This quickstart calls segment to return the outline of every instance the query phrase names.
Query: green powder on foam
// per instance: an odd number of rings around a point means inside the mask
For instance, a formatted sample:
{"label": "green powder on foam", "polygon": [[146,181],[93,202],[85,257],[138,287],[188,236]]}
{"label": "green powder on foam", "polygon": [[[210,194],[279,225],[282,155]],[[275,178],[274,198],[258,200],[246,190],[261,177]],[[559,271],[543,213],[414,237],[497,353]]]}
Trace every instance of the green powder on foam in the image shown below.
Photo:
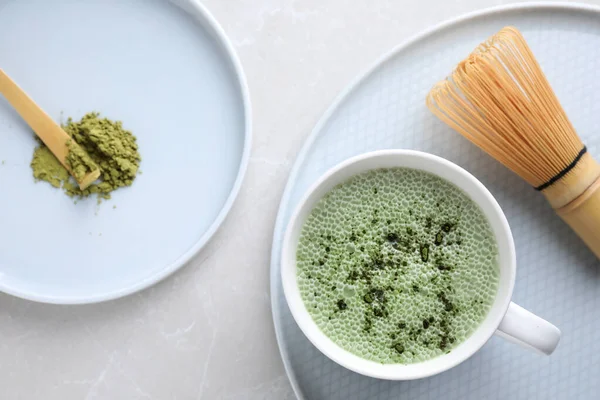
{"label": "green powder on foam", "polygon": [[376,170],[359,175],[336,187],[315,206],[302,229],[297,251],[298,280],[302,298],[314,321],[325,334],[341,347],[361,357],[383,363],[414,363],[429,359],[450,351],[466,339],[484,319],[494,300],[499,280],[498,253],[496,242],[488,222],[480,209],[458,188],[448,182],[425,172],[402,168]]}
{"label": "green powder on foam", "polygon": [[101,171],[101,179],[82,191],[67,171],[44,144],[40,144],[35,151],[31,162],[34,178],[39,181],[45,181],[57,188],[62,188],[68,196],[84,198],[94,194],[103,199],[109,199],[112,192],[122,187],[131,186],[136,177],[141,160],[135,136],[129,131],[124,129],[121,122],[116,122],[100,117],[99,113],[93,112],[85,115],[80,121],[76,122],[69,118],[63,128],[72,139],[84,152],[79,152],[76,147],[66,144],[71,147],[67,158],[67,162],[75,176],[83,176],[92,170],[97,165]]}

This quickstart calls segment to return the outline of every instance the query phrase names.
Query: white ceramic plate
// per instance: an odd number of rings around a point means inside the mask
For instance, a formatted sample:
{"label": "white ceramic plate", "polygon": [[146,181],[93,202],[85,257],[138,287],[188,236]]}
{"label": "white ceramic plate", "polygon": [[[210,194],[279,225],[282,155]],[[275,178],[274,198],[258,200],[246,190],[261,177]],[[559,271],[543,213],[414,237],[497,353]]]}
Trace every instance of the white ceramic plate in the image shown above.
{"label": "white ceramic plate", "polygon": [[[281,203],[274,236],[271,271],[271,291],[275,327],[284,363],[297,396],[312,400],[399,399],[423,400],[506,399],[598,399],[600,308],[600,263],[581,241],[553,212],[542,196],[517,177],[435,118],[425,107],[425,96],[434,83],[442,78],[479,43],[504,26],[512,24],[523,31],[573,123],[594,156],[600,158],[599,114],[600,110],[600,8],[573,4],[527,4],[507,6],[475,13],[444,23],[413,38],[385,56],[341,94],[315,128],[295,163]],[[283,294],[280,273],[281,242],[291,213],[309,187],[330,168],[348,158],[369,151],[395,148],[415,149],[439,155],[465,168],[487,186],[505,212],[514,236],[518,261],[517,276],[513,300],[555,324],[564,332],[561,343],[550,358],[526,352],[516,346],[493,339],[464,363],[435,377],[408,382],[392,382],[361,376],[338,365],[319,352],[306,338],[293,320]]]}
{"label": "white ceramic plate", "polygon": [[190,0],[159,1],[108,0],[89,2],[0,0],[0,64],[52,117],[78,117],[95,110],[112,119],[119,120],[138,137],[143,171],[132,187],[114,192],[113,199],[98,206],[93,198],[74,204],[73,200],[44,182],[34,183],[29,163],[36,143],[30,131],[4,100],[0,98],[0,290],[31,300],[54,303],[91,303],[116,298],[150,286],[179,268],[203,247],[224,219],[239,189],[247,164],[250,147],[250,108],[245,80],[236,56],[218,24],[198,2]]}

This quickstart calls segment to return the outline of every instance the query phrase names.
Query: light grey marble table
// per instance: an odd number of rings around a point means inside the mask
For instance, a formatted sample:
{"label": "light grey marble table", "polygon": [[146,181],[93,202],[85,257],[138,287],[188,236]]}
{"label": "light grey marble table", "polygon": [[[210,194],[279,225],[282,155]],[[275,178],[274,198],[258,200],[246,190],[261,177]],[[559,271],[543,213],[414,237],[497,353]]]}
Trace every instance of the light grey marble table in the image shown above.
{"label": "light grey marble table", "polygon": [[494,0],[206,0],[205,4],[220,22],[238,51],[249,82],[254,114],[254,144],[250,165],[242,191],[226,222],[208,246],[187,266],[170,278],[146,291],[117,301],[89,306],[66,307],[35,304],[0,294],[0,399],[112,399],[294,399],[281,361],[272,324],[269,295],[269,260],[274,220],[282,191],[295,156],[314,124],[339,91],[378,57],[406,38],[431,25],[456,15],[507,2]]}

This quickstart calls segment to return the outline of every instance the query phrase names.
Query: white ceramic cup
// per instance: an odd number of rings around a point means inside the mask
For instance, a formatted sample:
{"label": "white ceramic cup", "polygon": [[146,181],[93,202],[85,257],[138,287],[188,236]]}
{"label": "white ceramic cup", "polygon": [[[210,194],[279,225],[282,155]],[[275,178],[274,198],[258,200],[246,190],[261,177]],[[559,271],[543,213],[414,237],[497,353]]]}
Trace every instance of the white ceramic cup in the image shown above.
{"label": "white ceramic cup", "polygon": [[[495,333],[514,342],[548,355],[554,351],[560,339],[560,330],[552,324],[511,302],[516,272],[516,260],[514,242],[509,225],[500,207],[489,191],[472,175],[458,166],[442,158],[422,152],[407,150],[383,150],[359,155],[340,164],[329,171],[311,188],[301,201],[291,218],[284,237],[281,269],[284,292],[293,317],[308,339],[325,355],[342,366],[361,374],[381,379],[400,380],[418,379],[440,373],[461,363],[478,351]],[[496,239],[499,251],[500,280],[493,305],[482,323],[469,337],[450,352],[429,360],[412,364],[382,364],[359,357],[343,349],[322,333],[308,312],[301,297],[297,282],[296,251],[302,226],[316,203],[328,192],[351,177],[369,170],[394,167],[407,167],[432,173],[452,183],[463,190],[483,211],[491,226]]]}

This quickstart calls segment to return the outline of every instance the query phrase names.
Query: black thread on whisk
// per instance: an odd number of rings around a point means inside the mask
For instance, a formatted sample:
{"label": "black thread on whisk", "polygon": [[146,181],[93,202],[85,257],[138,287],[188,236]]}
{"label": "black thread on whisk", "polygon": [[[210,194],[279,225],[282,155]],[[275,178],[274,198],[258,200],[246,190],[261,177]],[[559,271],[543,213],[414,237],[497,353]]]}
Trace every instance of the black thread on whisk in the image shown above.
{"label": "black thread on whisk", "polygon": [[536,191],[541,191],[547,188],[559,180],[563,177],[574,168],[583,156],[587,151],[587,147],[585,145],[583,148],[572,162],[556,175],[549,180],[545,183],[535,188]]}

